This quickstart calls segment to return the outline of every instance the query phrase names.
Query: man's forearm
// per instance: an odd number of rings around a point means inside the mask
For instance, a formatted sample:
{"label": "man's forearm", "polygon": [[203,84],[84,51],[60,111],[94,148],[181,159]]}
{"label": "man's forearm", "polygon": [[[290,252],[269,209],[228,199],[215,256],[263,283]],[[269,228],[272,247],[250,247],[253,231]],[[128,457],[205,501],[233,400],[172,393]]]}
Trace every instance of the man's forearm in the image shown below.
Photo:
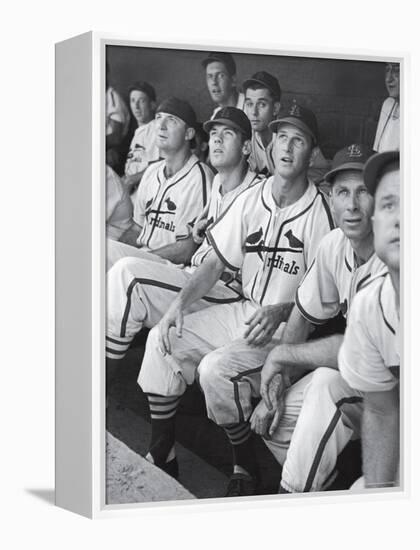
{"label": "man's forearm", "polygon": [[392,486],[396,485],[399,462],[399,404],[395,394],[397,390],[393,390],[393,395],[389,392],[382,392],[390,395],[384,397],[387,401],[386,406],[377,408],[376,404],[372,405],[372,394],[365,394],[362,430],[362,445],[363,471],[366,488]]}
{"label": "man's forearm", "polygon": [[119,239],[119,241],[132,246],[138,248],[137,240],[139,236],[142,229],[139,225],[134,222],[133,223],[124,233],[123,233]]}
{"label": "man's forearm", "polygon": [[213,251],[197,269],[181,291],[177,296],[176,300],[181,308],[183,310],[196,301],[202,298],[214,285],[220,277],[224,269],[224,265]]}
{"label": "man's forearm", "polygon": [[292,367],[300,367],[306,370],[314,370],[319,367],[326,367],[338,369],[338,352],[343,339],[343,335],[337,334],[330,336],[297,344],[281,344],[281,361],[285,366]]}
{"label": "man's forearm", "polygon": [[188,264],[199,245],[194,242],[192,235],[190,235],[185,239],[179,240],[172,244],[161,247],[151,251],[155,254],[163,258],[168,260],[175,264]]}
{"label": "man's forearm", "polygon": [[295,304],[289,317],[281,339],[281,343],[301,343],[306,341],[309,335],[311,329],[311,325],[301,314],[299,310]]}

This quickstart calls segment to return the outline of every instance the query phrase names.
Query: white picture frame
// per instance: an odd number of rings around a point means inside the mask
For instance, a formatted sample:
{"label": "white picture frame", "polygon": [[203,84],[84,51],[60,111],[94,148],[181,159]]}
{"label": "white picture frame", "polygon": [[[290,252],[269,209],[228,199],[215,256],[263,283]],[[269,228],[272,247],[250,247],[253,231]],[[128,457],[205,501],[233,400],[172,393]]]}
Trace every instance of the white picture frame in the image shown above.
{"label": "white picture frame", "polygon": [[[203,504],[230,507],[241,506],[251,499],[257,505],[299,505],[301,499],[312,502],[334,502],[345,494],[347,499],[359,501],[401,498],[408,495],[410,483],[407,448],[408,444],[409,367],[403,355],[404,368],[401,379],[403,402],[401,451],[401,487],[352,495],[348,492],[289,495],[281,499],[276,495],[253,497],[228,502],[222,499],[116,505],[107,505],[105,493],[105,269],[105,192],[102,183],[105,178],[105,51],[107,46],[125,46],[210,51],[215,50],[254,54],[370,61],[395,61],[401,64],[401,96],[406,98],[408,54],[314,51],[308,51],[278,47],[250,48],[243,44],[170,44],[145,41],[92,32],[56,44],[56,505],[91,518],[99,518],[138,513],[146,508],[168,506],[189,507]],[[402,101],[401,116],[402,125],[401,140],[403,178],[408,180],[405,144],[405,109]],[[406,205],[409,191],[404,187],[404,200]],[[406,303],[403,299],[404,320],[406,316]],[[404,338],[408,334],[403,323]]]}

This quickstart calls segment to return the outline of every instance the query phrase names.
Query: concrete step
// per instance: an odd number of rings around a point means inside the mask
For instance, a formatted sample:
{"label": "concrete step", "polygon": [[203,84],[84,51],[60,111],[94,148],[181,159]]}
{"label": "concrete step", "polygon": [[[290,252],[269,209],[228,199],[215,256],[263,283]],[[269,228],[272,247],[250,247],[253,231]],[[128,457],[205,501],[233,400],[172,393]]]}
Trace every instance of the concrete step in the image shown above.
{"label": "concrete step", "polygon": [[133,451],[123,443],[107,432],[106,439],[106,464],[107,470],[106,493],[106,501],[108,505],[135,503],[194,499],[195,497],[177,481]]}

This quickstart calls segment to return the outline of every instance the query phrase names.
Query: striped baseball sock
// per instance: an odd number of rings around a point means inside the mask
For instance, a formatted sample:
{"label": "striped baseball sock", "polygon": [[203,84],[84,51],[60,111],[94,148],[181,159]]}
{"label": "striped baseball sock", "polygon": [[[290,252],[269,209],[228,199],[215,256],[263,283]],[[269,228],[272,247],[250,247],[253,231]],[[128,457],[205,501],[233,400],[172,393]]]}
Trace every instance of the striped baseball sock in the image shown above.
{"label": "striped baseball sock", "polygon": [[118,360],[123,359],[132,341],[132,337],[118,337],[106,335],[106,358]]}
{"label": "striped baseball sock", "polygon": [[254,449],[251,437],[251,433],[250,426],[248,421],[223,427],[229,439],[232,446],[234,466],[238,467],[238,466],[252,476],[255,476],[257,470]]}
{"label": "striped baseball sock", "polygon": [[180,400],[180,396],[164,396],[148,393],[147,396],[150,410],[152,433],[149,454],[153,457],[153,462],[157,465],[163,464],[168,461],[168,456],[175,443],[175,420],[178,404]]}

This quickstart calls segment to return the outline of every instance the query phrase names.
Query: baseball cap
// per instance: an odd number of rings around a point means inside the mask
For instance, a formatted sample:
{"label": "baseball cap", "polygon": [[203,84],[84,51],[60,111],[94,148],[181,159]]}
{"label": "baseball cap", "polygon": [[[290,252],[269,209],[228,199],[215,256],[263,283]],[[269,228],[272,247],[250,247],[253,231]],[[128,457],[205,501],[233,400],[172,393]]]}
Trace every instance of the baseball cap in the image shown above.
{"label": "baseball cap", "polygon": [[333,158],[331,170],[324,175],[325,181],[330,183],[332,182],[337,173],[348,170],[357,170],[362,171],[367,160],[373,155],[373,151],[362,144],[351,144],[338,151]]}
{"label": "baseball cap", "polygon": [[252,138],[252,129],[250,121],[243,111],[235,107],[227,106],[218,110],[214,118],[207,121],[203,124],[204,130],[208,133],[213,125],[218,123],[220,124],[224,124],[242,132],[247,140]]}
{"label": "baseball cap", "polygon": [[188,102],[178,98],[174,97],[169,97],[163,101],[158,107],[156,113],[163,112],[174,115],[184,121],[187,125],[189,127],[195,128],[197,122],[196,118],[196,114],[191,106]]}
{"label": "baseball cap", "polygon": [[280,99],[281,95],[281,89],[278,80],[274,76],[269,73],[265,71],[259,71],[250,78],[244,81],[243,85],[243,89],[245,92],[247,88],[254,84],[258,84],[267,89],[270,90],[276,99]]}
{"label": "baseball cap", "polygon": [[143,92],[148,96],[151,101],[156,101],[156,94],[155,90],[152,85],[144,81],[136,81],[130,86],[129,90],[129,94],[133,91],[139,91]]}
{"label": "baseball cap", "polygon": [[202,62],[203,68],[206,68],[208,64],[217,61],[223,63],[228,71],[230,75],[236,74],[236,64],[233,57],[230,53],[220,52],[210,52],[206,58]]}
{"label": "baseball cap", "polygon": [[375,194],[378,183],[386,168],[391,165],[396,164],[398,169],[400,165],[400,155],[399,151],[387,151],[374,154],[367,162],[364,169],[364,183],[373,197]]}
{"label": "baseball cap", "polygon": [[287,110],[280,118],[273,121],[269,124],[269,127],[273,132],[277,132],[278,126],[283,123],[290,123],[311,136],[315,145],[318,140],[318,127],[315,114],[309,109],[306,108],[294,101],[291,106]]}

